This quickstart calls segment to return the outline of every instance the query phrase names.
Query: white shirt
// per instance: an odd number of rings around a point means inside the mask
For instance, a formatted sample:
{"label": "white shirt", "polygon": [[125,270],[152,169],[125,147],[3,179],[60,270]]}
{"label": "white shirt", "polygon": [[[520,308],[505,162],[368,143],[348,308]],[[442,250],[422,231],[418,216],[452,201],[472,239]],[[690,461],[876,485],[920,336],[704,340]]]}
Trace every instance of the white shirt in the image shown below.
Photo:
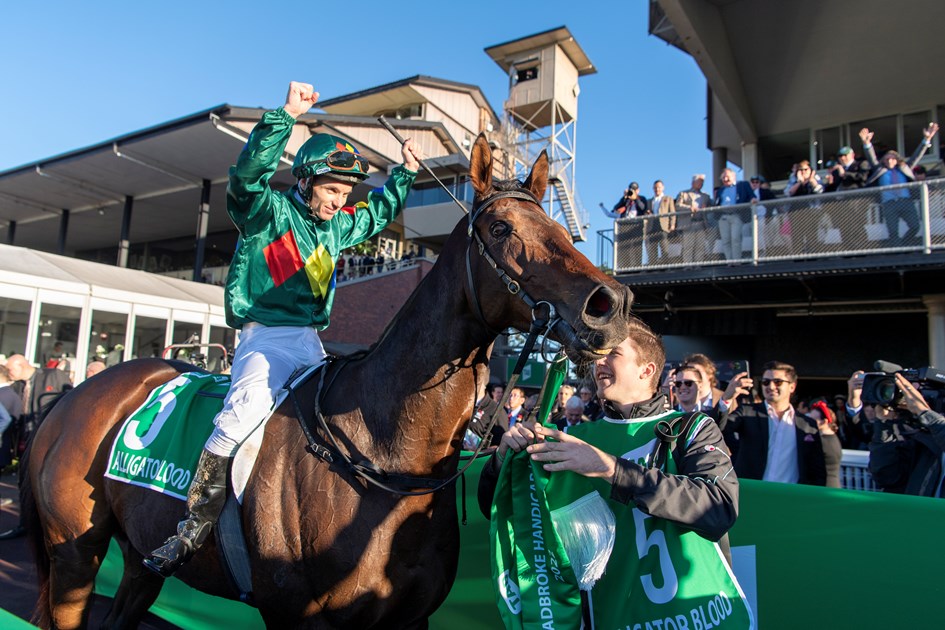
{"label": "white shirt", "polygon": [[783,418],[779,418],[777,414],[766,401],[769,431],[767,460],[763,480],[787,483],[797,483],[799,479],[799,471],[797,461],[797,451],[794,407],[790,406],[784,414]]}

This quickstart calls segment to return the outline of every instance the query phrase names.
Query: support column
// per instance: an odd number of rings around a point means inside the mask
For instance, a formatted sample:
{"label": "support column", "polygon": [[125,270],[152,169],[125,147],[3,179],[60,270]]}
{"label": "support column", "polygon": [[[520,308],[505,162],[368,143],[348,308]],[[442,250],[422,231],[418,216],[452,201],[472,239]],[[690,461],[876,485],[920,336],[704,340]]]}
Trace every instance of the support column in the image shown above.
{"label": "support column", "polygon": [[133,197],[129,195],[125,197],[122,220],[120,238],[118,249],[118,254],[116,263],[118,267],[127,268],[130,245],[130,228],[133,206]]}
{"label": "support column", "polygon": [[195,259],[192,280],[196,282],[202,282],[202,270],[204,262],[206,238],[208,228],[210,205],[210,191],[211,183],[209,179],[204,179],[202,187],[200,204],[198,210],[197,230],[195,248]]}
{"label": "support column", "polygon": [[64,256],[66,252],[66,243],[70,212],[68,209],[63,209],[61,214],[59,231],[58,246],[57,253]]}
{"label": "support column", "polygon": [[727,157],[727,149],[723,147],[721,148],[712,149],[712,180],[706,183],[710,194],[714,187],[718,186],[722,171],[727,167],[728,158]]}
{"label": "support column", "polygon": [[746,143],[741,146],[742,160],[743,179],[750,180],[751,177],[759,174],[758,151],[758,147],[757,143]]}
{"label": "support column", "polygon": [[923,295],[922,300],[928,310],[929,365],[939,368],[945,367],[945,295],[938,294],[934,295]]}
{"label": "support column", "polygon": [[8,222],[7,231],[7,245],[14,245],[15,237],[17,222],[12,220]]}

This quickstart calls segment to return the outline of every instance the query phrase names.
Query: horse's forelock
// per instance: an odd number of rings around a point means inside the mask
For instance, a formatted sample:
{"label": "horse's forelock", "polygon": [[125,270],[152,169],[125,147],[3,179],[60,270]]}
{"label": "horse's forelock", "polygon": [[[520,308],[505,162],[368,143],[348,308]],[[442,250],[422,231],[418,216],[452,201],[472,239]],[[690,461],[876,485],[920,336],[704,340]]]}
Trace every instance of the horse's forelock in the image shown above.
{"label": "horse's forelock", "polygon": [[495,190],[500,192],[519,191],[527,191],[523,182],[513,178],[514,179],[503,180],[494,182],[494,186]]}

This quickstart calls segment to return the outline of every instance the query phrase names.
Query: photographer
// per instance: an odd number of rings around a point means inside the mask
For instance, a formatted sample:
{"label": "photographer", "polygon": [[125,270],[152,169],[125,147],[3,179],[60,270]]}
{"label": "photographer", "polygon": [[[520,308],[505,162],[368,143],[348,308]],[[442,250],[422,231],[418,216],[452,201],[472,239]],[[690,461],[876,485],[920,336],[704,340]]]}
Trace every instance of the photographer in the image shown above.
{"label": "photographer", "polygon": [[[639,183],[631,182],[611,210],[607,210],[605,205],[600,204],[605,215],[616,220],[642,217],[648,214],[646,197],[639,193]],[[630,263],[634,265],[643,265],[643,254],[645,246],[644,220],[630,222],[625,228],[626,232],[626,237],[634,254],[634,260]]]}
{"label": "photographer", "polygon": [[875,416],[870,452],[869,469],[875,482],[883,491],[921,496],[943,497],[942,478],[942,457],[945,452],[945,418],[932,410],[920,392],[902,374],[896,373],[895,382],[903,396],[897,406],[874,404]]}
{"label": "photographer", "polygon": [[605,214],[610,217],[615,219],[630,218],[638,216],[642,216],[647,213],[647,201],[646,197],[639,193],[639,184],[636,182],[631,182],[625,190],[620,198],[611,211],[604,210]]}

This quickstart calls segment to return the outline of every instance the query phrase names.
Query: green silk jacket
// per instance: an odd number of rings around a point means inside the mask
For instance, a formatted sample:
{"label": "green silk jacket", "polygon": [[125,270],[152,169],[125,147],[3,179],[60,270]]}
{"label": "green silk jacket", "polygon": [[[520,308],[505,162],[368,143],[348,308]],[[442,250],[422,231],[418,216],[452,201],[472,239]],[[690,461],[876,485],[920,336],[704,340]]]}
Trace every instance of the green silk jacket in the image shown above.
{"label": "green silk jacket", "polygon": [[399,214],[417,174],[401,166],[395,168],[384,186],[371,191],[365,204],[345,208],[328,221],[322,221],[310,215],[308,208],[297,195],[295,187],[286,193],[272,190],[269,185],[293,129],[295,119],[281,108],[266,113],[254,129],[235,166],[230,169],[226,203],[227,211],[240,233],[237,249],[228,272],[225,296],[226,319],[229,326],[239,328],[250,321],[269,326],[313,326],[320,330],[327,328],[335,289],[335,264],[342,250],[375,236]]}

